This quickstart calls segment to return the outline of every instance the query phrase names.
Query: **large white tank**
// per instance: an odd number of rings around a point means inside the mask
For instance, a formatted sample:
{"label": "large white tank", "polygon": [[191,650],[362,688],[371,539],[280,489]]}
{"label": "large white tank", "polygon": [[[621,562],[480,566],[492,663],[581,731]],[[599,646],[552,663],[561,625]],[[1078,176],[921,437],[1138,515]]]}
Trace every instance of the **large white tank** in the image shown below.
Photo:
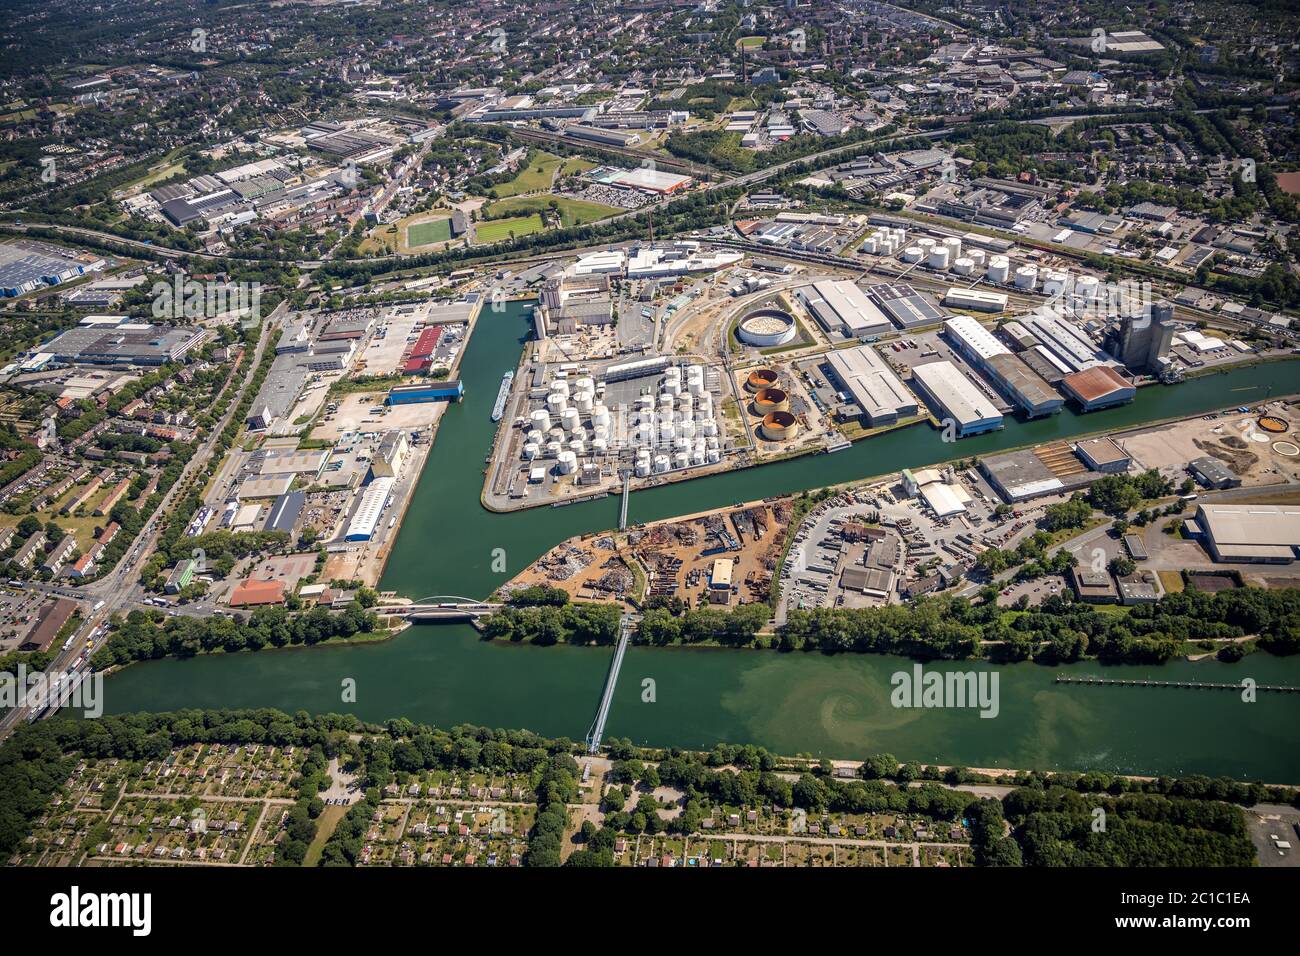
{"label": "large white tank", "polygon": [[1007,283],[1009,275],[1010,261],[1008,257],[1001,255],[994,255],[989,260],[986,276],[992,282],[1003,284]]}
{"label": "large white tank", "polygon": [[928,264],[929,268],[939,270],[946,270],[949,263],[949,249],[944,246],[936,245],[930,250],[928,258]]}
{"label": "large white tank", "polygon": [[540,444],[544,439],[544,433],[536,428],[528,430],[525,436],[525,441]]}
{"label": "large white tank", "polygon": [[673,446],[675,451],[689,451],[692,445],[691,439],[678,435],[674,440]]}
{"label": "large white tank", "polygon": [[1026,265],[1016,268],[1015,273],[1014,286],[1019,289],[1031,290],[1037,287],[1038,273],[1037,267],[1032,265]]}
{"label": "large white tank", "polygon": [[674,397],[681,393],[682,389],[682,384],[680,379],[670,379],[664,382],[664,394]]}
{"label": "large white tank", "polygon": [[679,434],[685,438],[690,439],[694,438],[697,432],[697,426],[693,420],[687,419],[679,423],[678,430]]}
{"label": "large white tank", "polygon": [[717,426],[715,420],[709,419],[703,422],[700,426],[701,434],[707,437],[713,437],[717,435]]}
{"label": "large white tank", "polygon": [[591,447],[593,455],[602,456],[608,453],[608,442],[606,438],[598,436],[592,439]]}
{"label": "large white tank", "polygon": [[649,457],[645,458],[637,458],[635,465],[635,473],[637,477],[647,477],[651,472],[651,463]]}
{"label": "large white tank", "polygon": [[1098,299],[1100,283],[1096,276],[1083,275],[1078,277],[1074,284],[1074,294],[1084,308],[1094,308],[1098,306]]}
{"label": "large white tank", "polygon": [[721,454],[719,448],[711,448],[707,450],[706,461],[711,464],[719,462]]}
{"label": "large white tank", "polygon": [[549,430],[551,426],[551,418],[548,412],[544,409],[537,409],[530,414],[529,419],[533,429],[542,432]]}
{"label": "large white tank", "polygon": [[926,253],[936,245],[936,241],[933,239],[928,237],[924,237],[916,241],[915,245],[922,249]]}
{"label": "large white tank", "polygon": [[565,438],[565,432],[560,426],[555,425],[547,431],[548,440],[563,441]]}
{"label": "large white tank", "polygon": [[666,391],[660,394],[658,403],[661,413],[666,412],[671,415],[675,402],[676,396]]}
{"label": "large white tank", "polygon": [[637,426],[634,435],[634,443],[641,446],[649,446],[653,444],[655,436],[655,432],[654,427],[644,423]]}
{"label": "large white tank", "polygon": [[703,465],[706,461],[706,449],[701,448],[691,450],[691,464],[696,465]]}
{"label": "large white tank", "polygon": [[560,451],[557,457],[560,474],[571,474],[575,472],[577,468],[577,462],[576,455],[571,451]]}
{"label": "large white tank", "polygon": [[677,451],[673,457],[673,464],[674,468],[686,468],[689,464],[689,453],[686,451]]}
{"label": "large white tank", "polygon": [[586,445],[584,441],[580,439],[575,439],[569,443],[568,450],[572,452],[575,456],[583,456],[586,452]]}
{"label": "large white tank", "polygon": [[585,376],[577,379],[574,384],[574,391],[586,391],[595,392],[596,384],[593,378]]}
{"label": "large white tank", "polygon": [[952,271],[958,275],[969,276],[974,274],[975,264],[971,258],[967,257],[958,257],[952,264]]}
{"label": "large white tank", "polygon": [[674,424],[671,420],[665,420],[660,422],[658,430],[658,437],[661,442],[671,441],[675,436],[676,432]]}
{"label": "large white tank", "polygon": [[609,426],[611,418],[609,410],[604,404],[597,404],[592,408],[591,415],[593,424],[598,426],[602,425]]}
{"label": "large white tank", "polygon": [[1055,270],[1047,270],[1043,276],[1043,291],[1046,296],[1058,296],[1064,294],[1069,284],[1070,276],[1068,272]]}
{"label": "large white tank", "polygon": [[873,255],[877,253],[880,240],[875,236],[870,236],[865,239],[862,245],[862,250],[869,254]]}
{"label": "large white tank", "polygon": [[574,397],[574,405],[579,412],[584,415],[589,414],[593,411],[594,405],[594,393],[589,391],[578,391]]}
{"label": "large white tank", "polygon": [[561,425],[566,432],[571,432],[578,427],[580,420],[580,416],[577,408],[566,408],[561,416]]}
{"label": "large white tank", "polygon": [[903,249],[900,257],[904,263],[919,263],[922,259],[924,255],[924,251],[919,245],[912,245]]}
{"label": "large white tank", "polygon": [[534,442],[526,442],[523,447],[523,458],[526,460],[534,460],[540,453],[540,446]]}
{"label": "large white tank", "polygon": [[564,412],[568,406],[567,396],[553,392],[547,396],[546,403],[547,411],[554,416],[558,416]]}
{"label": "large white tank", "polygon": [[561,453],[563,446],[559,441],[549,441],[546,446],[546,456],[550,458],[556,458]]}
{"label": "large white tank", "polygon": [[948,249],[950,260],[955,259],[961,255],[962,245],[961,240],[956,237],[947,237],[942,240],[942,245]]}
{"label": "large white tank", "polygon": [[653,396],[649,394],[644,394],[639,396],[637,400],[639,408],[646,410],[650,410],[654,408],[655,400]]}
{"label": "large white tank", "polygon": [[669,456],[665,454],[655,455],[653,462],[653,470],[657,473],[667,472],[671,466]]}

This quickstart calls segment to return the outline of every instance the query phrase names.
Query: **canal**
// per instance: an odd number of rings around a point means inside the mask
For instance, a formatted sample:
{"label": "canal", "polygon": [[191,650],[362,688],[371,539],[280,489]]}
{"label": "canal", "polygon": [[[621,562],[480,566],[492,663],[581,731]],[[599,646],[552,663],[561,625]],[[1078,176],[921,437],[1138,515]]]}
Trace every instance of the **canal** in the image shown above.
{"label": "canal", "polygon": [[[653,744],[704,748],[718,741],[758,743],[780,752],[852,757],[887,750],[902,758],[969,765],[1220,774],[1279,782],[1300,780],[1300,695],[1262,695],[1249,706],[1229,692],[1055,686],[1055,670],[1028,664],[999,667],[1002,708],[997,719],[980,719],[975,711],[897,710],[888,705],[890,675],[911,665],[895,658],[763,652],[632,648],[625,663],[606,734]],[[384,644],[266,652],[139,663],[110,678],[105,698],[110,712],[198,707],[271,706],[286,710],[354,712],[371,721],[397,716],[445,726],[466,722],[583,738],[595,713],[610,651],[568,647],[534,648],[485,643],[466,625],[419,626]],[[516,366],[528,328],[526,306],[513,302],[502,315],[484,311],[461,364],[466,400],[446,412],[381,585],[413,598],[437,595],[482,597],[565,537],[616,525],[618,499],[502,515],[483,510],[478,501],[494,428],[489,416],[502,373]],[[1131,405],[1083,416],[1070,411],[947,446],[928,425],[906,428],[857,443],[852,449],[634,492],[629,520],[640,522],[897,471],[961,454],[966,456],[1109,430],[1300,391],[1300,362],[1284,362],[1140,391]],[[1238,673],[1264,683],[1300,683],[1300,662],[1257,654],[1236,665],[1174,663],[1157,670],[1162,679],[1236,680]],[[356,704],[340,701],[344,679],[356,680]],[[642,702],[644,680],[653,680],[654,703]],[[493,573],[496,554],[504,554],[505,573]],[[1100,669],[1084,663],[1068,673],[1089,673]]]}

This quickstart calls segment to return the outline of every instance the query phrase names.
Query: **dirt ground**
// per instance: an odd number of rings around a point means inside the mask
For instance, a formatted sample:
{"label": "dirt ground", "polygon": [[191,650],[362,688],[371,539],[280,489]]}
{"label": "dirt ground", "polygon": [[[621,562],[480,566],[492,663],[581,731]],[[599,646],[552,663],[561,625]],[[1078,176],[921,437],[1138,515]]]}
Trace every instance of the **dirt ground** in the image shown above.
{"label": "dirt ground", "polygon": [[1119,443],[1144,468],[1156,468],[1169,475],[1184,475],[1188,461],[1205,456],[1216,458],[1242,479],[1243,486],[1273,484],[1300,477],[1300,459],[1281,455],[1273,446],[1279,441],[1297,441],[1296,433],[1300,428],[1300,416],[1283,403],[1274,403],[1268,414],[1284,419],[1291,426],[1286,433],[1276,435],[1263,432],[1256,423],[1258,414],[1234,412],[1207,420],[1203,417],[1120,438]]}

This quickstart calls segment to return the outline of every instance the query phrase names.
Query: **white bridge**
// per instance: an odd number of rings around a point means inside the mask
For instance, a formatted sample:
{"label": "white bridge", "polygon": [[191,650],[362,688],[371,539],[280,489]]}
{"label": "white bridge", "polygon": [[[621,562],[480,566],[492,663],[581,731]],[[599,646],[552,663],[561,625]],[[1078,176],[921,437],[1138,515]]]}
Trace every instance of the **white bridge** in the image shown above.
{"label": "white bridge", "polygon": [[375,608],[376,612],[393,616],[405,617],[409,620],[429,621],[438,620],[448,621],[459,620],[472,620],[495,612],[504,606],[500,603],[488,602],[454,595],[452,596],[432,596],[407,604],[381,604]]}

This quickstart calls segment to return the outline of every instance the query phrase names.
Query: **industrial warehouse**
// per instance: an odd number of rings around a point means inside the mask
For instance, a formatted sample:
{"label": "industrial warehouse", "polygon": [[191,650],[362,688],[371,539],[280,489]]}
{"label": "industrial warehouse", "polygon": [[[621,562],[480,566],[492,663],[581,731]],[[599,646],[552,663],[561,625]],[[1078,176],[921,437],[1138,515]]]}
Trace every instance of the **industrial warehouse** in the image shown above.
{"label": "industrial warehouse", "polygon": [[1300,508],[1277,505],[1240,505],[1200,504],[1189,530],[1200,536],[1206,548],[1216,561],[1250,563],[1291,564],[1300,552]]}

